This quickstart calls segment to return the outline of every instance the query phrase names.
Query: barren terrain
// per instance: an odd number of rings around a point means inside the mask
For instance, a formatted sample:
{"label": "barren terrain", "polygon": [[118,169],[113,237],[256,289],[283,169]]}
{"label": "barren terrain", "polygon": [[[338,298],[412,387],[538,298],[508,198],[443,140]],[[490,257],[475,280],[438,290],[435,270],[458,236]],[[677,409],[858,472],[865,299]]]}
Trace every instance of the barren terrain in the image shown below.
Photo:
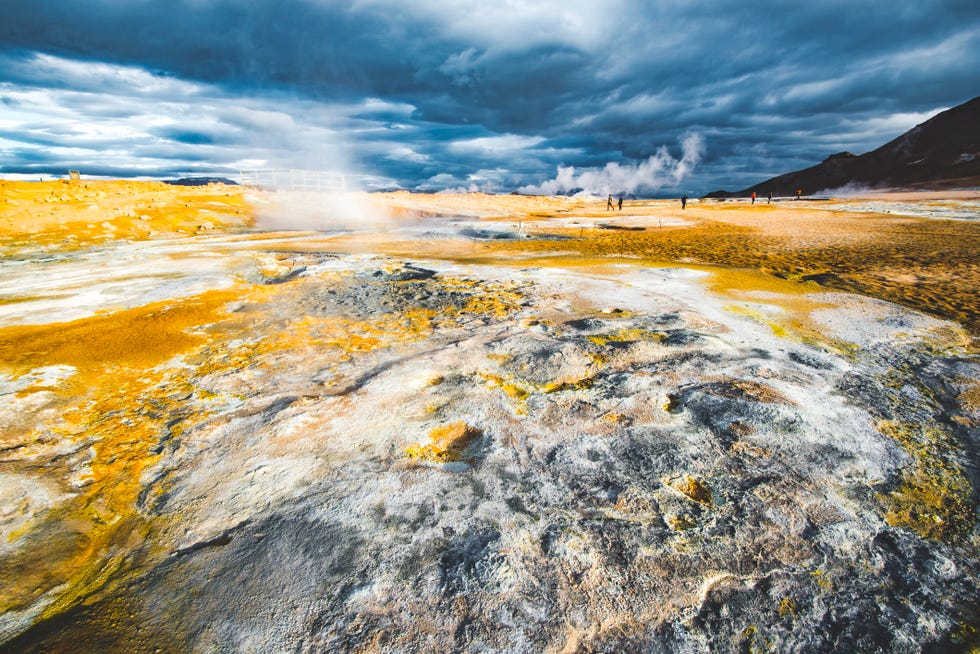
{"label": "barren terrain", "polygon": [[0,592],[0,650],[13,652],[294,651],[946,651],[976,646],[980,379],[976,196],[850,198],[816,202],[627,201],[621,211],[605,211],[603,201],[515,196],[384,194],[337,199],[218,186],[188,188],[129,182],[0,183]]}

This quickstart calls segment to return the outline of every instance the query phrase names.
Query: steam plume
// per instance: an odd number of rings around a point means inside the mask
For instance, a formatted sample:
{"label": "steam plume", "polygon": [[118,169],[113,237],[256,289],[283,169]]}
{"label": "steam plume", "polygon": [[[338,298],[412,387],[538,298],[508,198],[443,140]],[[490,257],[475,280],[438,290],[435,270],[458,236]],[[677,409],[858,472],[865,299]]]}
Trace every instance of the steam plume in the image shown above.
{"label": "steam plume", "polygon": [[258,224],[262,229],[279,231],[283,230],[322,231],[375,228],[380,220],[379,211],[370,205],[366,194],[355,192],[309,191],[276,190],[265,194],[265,201],[260,204],[257,213]]}
{"label": "steam plume", "polygon": [[559,166],[556,177],[540,184],[521,187],[519,191],[524,193],[550,195],[573,192],[593,195],[651,193],[665,186],[676,186],[692,171],[701,158],[704,147],[702,137],[695,132],[681,139],[682,158],[678,159],[671,156],[665,146],[645,160],[634,164],[607,163],[603,168],[585,168],[577,171],[574,166]]}

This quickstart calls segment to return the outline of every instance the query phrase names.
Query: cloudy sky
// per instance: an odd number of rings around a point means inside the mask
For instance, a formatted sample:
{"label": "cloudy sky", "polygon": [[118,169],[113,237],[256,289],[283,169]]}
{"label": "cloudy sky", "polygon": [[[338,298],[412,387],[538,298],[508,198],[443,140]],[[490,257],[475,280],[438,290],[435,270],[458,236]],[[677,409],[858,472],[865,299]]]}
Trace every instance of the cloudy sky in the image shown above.
{"label": "cloudy sky", "polygon": [[869,151],[942,110],[980,95],[980,9],[975,1],[835,0],[792,2],[765,0],[614,0],[587,2],[576,0],[347,0],[33,0],[5,3],[0,14],[0,175],[63,175],[71,167],[90,175],[163,177],[208,174],[235,176],[239,170],[285,168],[342,172],[366,188],[515,190],[560,192],[583,187],[598,193],[699,194],[719,188],[739,189],[773,175],[815,164],[834,151]]}

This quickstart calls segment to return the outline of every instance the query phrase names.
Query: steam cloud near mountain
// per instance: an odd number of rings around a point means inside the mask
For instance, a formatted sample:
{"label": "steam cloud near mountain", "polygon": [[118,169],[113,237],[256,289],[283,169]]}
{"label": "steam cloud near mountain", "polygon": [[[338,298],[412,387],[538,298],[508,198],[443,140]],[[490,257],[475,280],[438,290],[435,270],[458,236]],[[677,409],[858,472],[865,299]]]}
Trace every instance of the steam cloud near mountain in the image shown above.
{"label": "steam cloud near mountain", "polygon": [[589,168],[577,170],[574,166],[558,166],[556,177],[536,185],[523,186],[518,191],[528,194],[552,195],[572,192],[593,195],[652,193],[666,186],[677,186],[686,176],[690,174],[701,159],[704,151],[704,142],[700,134],[692,133],[681,138],[681,155],[680,159],[672,157],[665,146],[645,160],[634,164],[607,163],[603,168]]}

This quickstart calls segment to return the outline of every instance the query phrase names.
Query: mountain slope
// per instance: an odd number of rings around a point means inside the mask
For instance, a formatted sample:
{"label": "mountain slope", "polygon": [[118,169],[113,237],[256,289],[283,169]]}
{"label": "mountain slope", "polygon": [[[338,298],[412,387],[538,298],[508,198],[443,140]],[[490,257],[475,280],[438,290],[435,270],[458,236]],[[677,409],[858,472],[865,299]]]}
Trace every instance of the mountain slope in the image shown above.
{"label": "mountain slope", "polygon": [[972,100],[940,113],[877,149],[861,155],[844,152],[832,154],[819,164],[802,170],[783,174],[737,192],[715,191],[705,197],[742,197],[755,192],[761,195],[771,192],[775,195],[792,195],[800,188],[805,194],[852,185],[875,188],[905,188],[919,186],[956,186],[956,180],[963,180],[960,185],[969,186],[976,185],[980,174],[980,95]]}

